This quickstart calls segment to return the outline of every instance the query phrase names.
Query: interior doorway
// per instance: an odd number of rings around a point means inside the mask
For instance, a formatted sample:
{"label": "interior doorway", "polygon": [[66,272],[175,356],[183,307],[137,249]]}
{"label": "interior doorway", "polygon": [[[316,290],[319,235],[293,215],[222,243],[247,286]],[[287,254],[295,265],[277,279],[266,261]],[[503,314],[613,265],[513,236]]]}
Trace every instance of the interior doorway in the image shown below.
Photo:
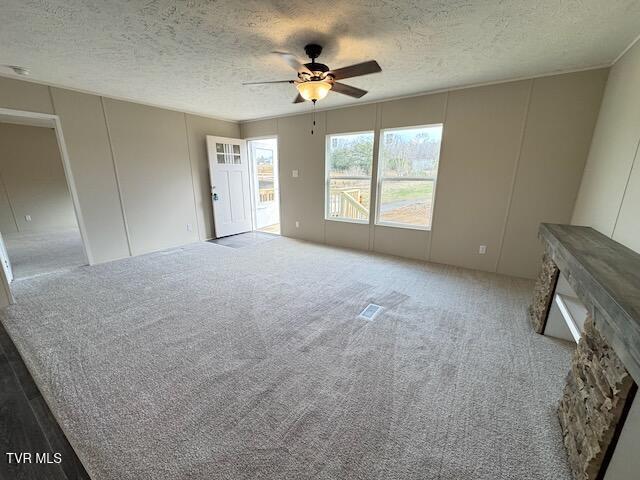
{"label": "interior doorway", "polygon": [[2,149],[0,160],[0,260],[2,264],[3,283],[23,280],[87,264],[88,260],[77,210],[77,199],[69,178],[68,162],[58,119],[51,115],[38,114],[1,109],[0,114],[0,145]]}
{"label": "interior doorway", "polygon": [[277,137],[248,140],[247,144],[252,174],[253,207],[254,231],[280,235],[280,202],[278,174],[278,160]]}

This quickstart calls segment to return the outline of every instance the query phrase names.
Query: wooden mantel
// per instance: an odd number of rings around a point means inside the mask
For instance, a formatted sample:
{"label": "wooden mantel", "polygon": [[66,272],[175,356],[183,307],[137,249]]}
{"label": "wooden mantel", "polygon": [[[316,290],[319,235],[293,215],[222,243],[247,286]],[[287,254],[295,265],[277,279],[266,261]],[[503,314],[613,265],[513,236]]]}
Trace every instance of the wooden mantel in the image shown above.
{"label": "wooden mantel", "polygon": [[[638,478],[635,474],[620,474],[620,465],[640,465],[640,461],[634,453],[640,434],[640,426],[637,421],[625,424],[629,412],[640,407],[634,400],[640,378],[640,255],[589,227],[551,224],[540,225],[539,236],[546,248],[529,313],[534,329],[539,333],[545,333],[554,297],[558,306],[556,292],[560,277],[569,284],[587,312],[572,359],[571,366],[558,410],[558,414],[570,466],[575,480],[624,480]],[[618,442],[624,429],[624,439],[622,449]]]}
{"label": "wooden mantel", "polygon": [[569,282],[589,311],[597,328],[613,348],[635,381],[640,384],[640,254],[635,252],[589,227],[542,223],[538,234],[545,244],[548,254]]}

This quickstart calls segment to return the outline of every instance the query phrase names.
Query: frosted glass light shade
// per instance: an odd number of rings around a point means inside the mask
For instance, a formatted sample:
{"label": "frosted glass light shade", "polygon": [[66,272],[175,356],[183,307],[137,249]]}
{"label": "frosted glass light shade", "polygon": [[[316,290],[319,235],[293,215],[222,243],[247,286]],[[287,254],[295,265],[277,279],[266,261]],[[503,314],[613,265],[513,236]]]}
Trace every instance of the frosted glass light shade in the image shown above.
{"label": "frosted glass light shade", "polygon": [[320,100],[326,97],[328,93],[331,88],[331,84],[329,82],[322,80],[310,80],[310,81],[299,83],[296,85],[299,92],[302,97],[306,100],[312,101],[316,100]]}

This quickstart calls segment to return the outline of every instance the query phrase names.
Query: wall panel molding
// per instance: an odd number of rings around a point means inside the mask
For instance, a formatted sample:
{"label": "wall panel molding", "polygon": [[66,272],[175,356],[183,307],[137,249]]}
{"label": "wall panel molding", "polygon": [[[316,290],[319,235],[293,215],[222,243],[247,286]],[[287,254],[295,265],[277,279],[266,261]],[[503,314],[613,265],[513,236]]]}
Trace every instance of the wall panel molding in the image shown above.
{"label": "wall panel molding", "polygon": [[[362,229],[349,224],[327,225],[328,221],[316,215],[302,217],[301,204],[312,208],[307,197],[319,184],[324,192],[324,133],[316,132],[320,139],[307,134],[310,113],[245,122],[240,127],[243,138],[271,135],[277,136],[280,144],[282,215],[282,231],[284,235],[332,244],[363,245],[362,249],[532,278],[538,265],[540,246],[535,233],[540,219],[558,218],[568,224],[575,199],[575,191],[554,198],[555,205],[539,201],[540,197],[550,196],[550,188],[541,183],[541,190],[535,194],[525,188],[528,176],[539,175],[548,167],[540,156],[549,157],[547,162],[558,162],[564,175],[572,178],[578,186],[591,139],[591,134],[602,95],[602,89],[607,70],[601,69],[443,92],[324,111],[326,115],[322,128],[328,132],[362,131],[374,128],[378,139],[381,128],[445,123],[438,181],[434,202],[433,231],[423,232],[376,226],[370,220],[368,242],[360,242]],[[468,100],[458,104],[458,118],[466,118],[474,108],[477,113],[477,125],[484,129],[487,122],[502,122],[500,128],[494,129],[496,138],[485,139],[487,155],[479,161],[476,146],[468,143],[475,131],[466,127],[459,129],[452,140],[451,101],[465,95]],[[553,136],[553,149],[536,152],[535,143],[548,141],[531,130],[530,123],[533,106],[537,124],[549,122],[560,132]],[[446,144],[453,140],[457,149],[467,149],[468,157],[453,176],[446,173],[453,163],[459,162],[459,153],[446,154]],[[475,188],[480,196],[492,199],[484,211],[473,213],[476,206],[465,193]],[[555,104],[574,106],[566,115],[557,118]],[[504,148],[509,143],[504,160],[496,163],[492,151]],[[487,244],[489,256],[479,256],[477,247],[482,244]],[[369,105],[375,105],[375,121],[364,113]],[[291,170],[297,167],[301,178],[291,179]],[[496,197],[493,179],[499,179],[500,191]],[[445,214],[458,201],[457,213]],[[496,102],[486,101],[485,93],[495,96]],[[559,144],[562,154],[549,156]],[[316,233],[309,234],[309,221],[321,223],[310,228]],[[296,220],[303,222],[298,230],[294,225]],[[473,185],[479,181],[487,183],[477,188]],[[563,212],[560,217],[552,215],[555,210]],[[463,196],[451,195],[457,188]],[[374,160],[374,175],[377,167],[377,156]],[[487,165],[473,164],[485,160]],[[506,118],[499,112],[510,112]],[[340,118],[332,125],[331,118]],[[348,234],[359,238],[346,239]],[[574,107],[584,104],[583,110]],[[324,196],[320,207],[324,210]]]}

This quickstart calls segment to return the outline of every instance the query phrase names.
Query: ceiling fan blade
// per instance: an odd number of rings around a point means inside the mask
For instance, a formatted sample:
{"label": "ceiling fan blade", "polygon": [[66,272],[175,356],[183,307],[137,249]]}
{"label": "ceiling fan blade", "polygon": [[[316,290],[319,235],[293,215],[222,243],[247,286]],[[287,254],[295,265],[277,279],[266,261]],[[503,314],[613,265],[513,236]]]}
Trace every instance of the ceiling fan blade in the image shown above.
{"label": "ceiling fan blade", "polygon": [[374,60],[365,62],[333,70],[331,72],[336,80],[340,80],[374,73],[381,72],[382,70],[378,63]]}
{"label": "ceiling fan blade", "polygon": [[271,81],[251,82],[244,82],[243,85],[252,85],[269,84],[288,83],[294,83],[294,80],[283,80],[279,81]]}
{"label": "ceiling fan blade", "polygon": [[300,103],[305,102],[305,100],[299,93],[295,99],[294,99],[293,103]]}
{"label": "ceiling fan blade", "polygon": [[369,92],[355,87],[354,87],[338,82],[334,82],[331,90],[335,92],[350,96],[356,98],[360,98]]}
{"label": "ceiling fan blade", "polygon": [[304,72],[309,74],[313,73],[293,55],[289,53],[285,52],[274,51],[273,53],[278,55],[292,68],[298,72]]}

